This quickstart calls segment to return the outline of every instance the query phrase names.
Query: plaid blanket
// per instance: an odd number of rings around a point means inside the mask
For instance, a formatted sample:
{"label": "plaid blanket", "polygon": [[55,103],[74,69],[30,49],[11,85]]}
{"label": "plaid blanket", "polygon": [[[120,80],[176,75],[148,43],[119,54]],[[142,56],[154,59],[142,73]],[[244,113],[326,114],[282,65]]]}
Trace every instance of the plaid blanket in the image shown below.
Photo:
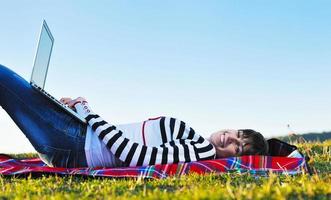
{"label": "plaid blanket", "polygon": [[49,167],[38,158],[28,159],[23,159],[19,160],[4,154],[0,154],[0,175],[8,176],[19,175],[26,175],[30,174],[34,175],[47,174],[70,175],[90,176],[97,177],[110,177],[119,178],[136,177],[157,179],[171,177],[175,176],[179,177],[183,175],[191,173],[204,174],[212,173],[245,172],[255,175],[266,175],[270,172],[276,173],[295,174],[307,172],[308,168],[304,158],[293,158],[269,156],[250,156],[234,157],[211,160],[195,162],[149,166],[141,167],[106,168],[59,168]]}

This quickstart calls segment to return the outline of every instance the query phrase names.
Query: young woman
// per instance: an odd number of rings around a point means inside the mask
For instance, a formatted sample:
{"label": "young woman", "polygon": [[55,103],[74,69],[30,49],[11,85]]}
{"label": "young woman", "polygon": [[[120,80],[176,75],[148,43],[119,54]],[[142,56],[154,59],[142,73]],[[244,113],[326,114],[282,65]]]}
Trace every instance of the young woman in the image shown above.
{"label": "young woman", "polygon": [[14,72],[0,64],[0,105],[9,115],[25,135],[38,153],[42,160],[50,166],[59,167],[106,167],[139,166],[195,161],[252,154],[266,154],[268,147],[267,143],[261,134],[251,129],[235,130],[222,130],[213,134],[207,139],[203,138],[184,122],[174,118],[168,117],[152,118],[142,122],[115,126],[107,122],[93,112],[85,99],[81,97],[74,99],[62,97],[61,101],[73,109],[87,120],[88,124],[84,124],[63,110],[31,87],[29,83]]}

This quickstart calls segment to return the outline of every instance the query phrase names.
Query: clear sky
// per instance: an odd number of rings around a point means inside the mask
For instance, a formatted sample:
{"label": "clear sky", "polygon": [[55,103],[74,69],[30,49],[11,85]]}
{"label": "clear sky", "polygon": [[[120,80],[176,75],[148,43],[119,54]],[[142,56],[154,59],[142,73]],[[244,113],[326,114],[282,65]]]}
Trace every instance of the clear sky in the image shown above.
{"label": "clear sky", "polygon": [[[331,1],[290,1],[286,0],[272,1],[219,1],[77,1],[13,0],[1,2],[0,21],[0,64],[7,66],[29,81],[42,19],[45,18],[55,38],[55,42],[46,87],[48,92],[59,98],[63,96],[83,96],[87,98],[95,112],[114,124],[142,121],[150,117],[163,115],[176,117],[186,122],[202,135],[207,137],[211,133],[223,128],[251,128],[259,131],[268,137],[289,134],[287,124],[291,124],[291,129],[298,133],[313,131],[331,131]],[[0,152],[32,152],[33,148],[25,137],[7,115],[4,110],[0,109]]]}

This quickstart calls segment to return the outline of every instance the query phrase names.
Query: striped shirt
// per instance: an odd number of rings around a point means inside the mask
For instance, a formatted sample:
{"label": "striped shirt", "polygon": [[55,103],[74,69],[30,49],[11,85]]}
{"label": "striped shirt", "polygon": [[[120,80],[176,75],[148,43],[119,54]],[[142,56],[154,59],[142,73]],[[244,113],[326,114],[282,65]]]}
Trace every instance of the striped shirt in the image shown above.
{"label": "striped shirt", "polygon": [[[214,159],[216,154],[215,149],[211,143],[198,134],[190,127],[183,122],[177,119],[168,117],[161,117],[140,123],[142,128],[141,131],[144,134],[137,134],[137,129],[132,131],[124,126],[116,126],[109,123],[93,112],[92,111],[87,103],[83,102],[75,105],[78,114],[86,119],[92,131],[115,157],[125,163],[126,166],[143,166],[159,164],[166,164]],[[141,139],[134,139],[133,135],[141,135]],[[148,130],[146,135],[144,129]]]}

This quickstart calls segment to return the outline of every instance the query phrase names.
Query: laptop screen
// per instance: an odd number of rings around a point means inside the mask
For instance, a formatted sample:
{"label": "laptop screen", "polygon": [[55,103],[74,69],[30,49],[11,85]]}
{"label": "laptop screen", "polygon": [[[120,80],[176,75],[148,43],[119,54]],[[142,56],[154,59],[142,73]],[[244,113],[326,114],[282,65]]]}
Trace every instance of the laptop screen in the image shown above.
{"label": "laptop screen", "polygon": [[42,29],[41,30],[37,49],[35,57],[33,69],[31,77],[31,82],[35,83],[38,87],[44,88],[45,83],[47,75],[48,68],[51,55],[54,42],[54,39],[47,25],[45,20],[44,20],[42,25]]}

